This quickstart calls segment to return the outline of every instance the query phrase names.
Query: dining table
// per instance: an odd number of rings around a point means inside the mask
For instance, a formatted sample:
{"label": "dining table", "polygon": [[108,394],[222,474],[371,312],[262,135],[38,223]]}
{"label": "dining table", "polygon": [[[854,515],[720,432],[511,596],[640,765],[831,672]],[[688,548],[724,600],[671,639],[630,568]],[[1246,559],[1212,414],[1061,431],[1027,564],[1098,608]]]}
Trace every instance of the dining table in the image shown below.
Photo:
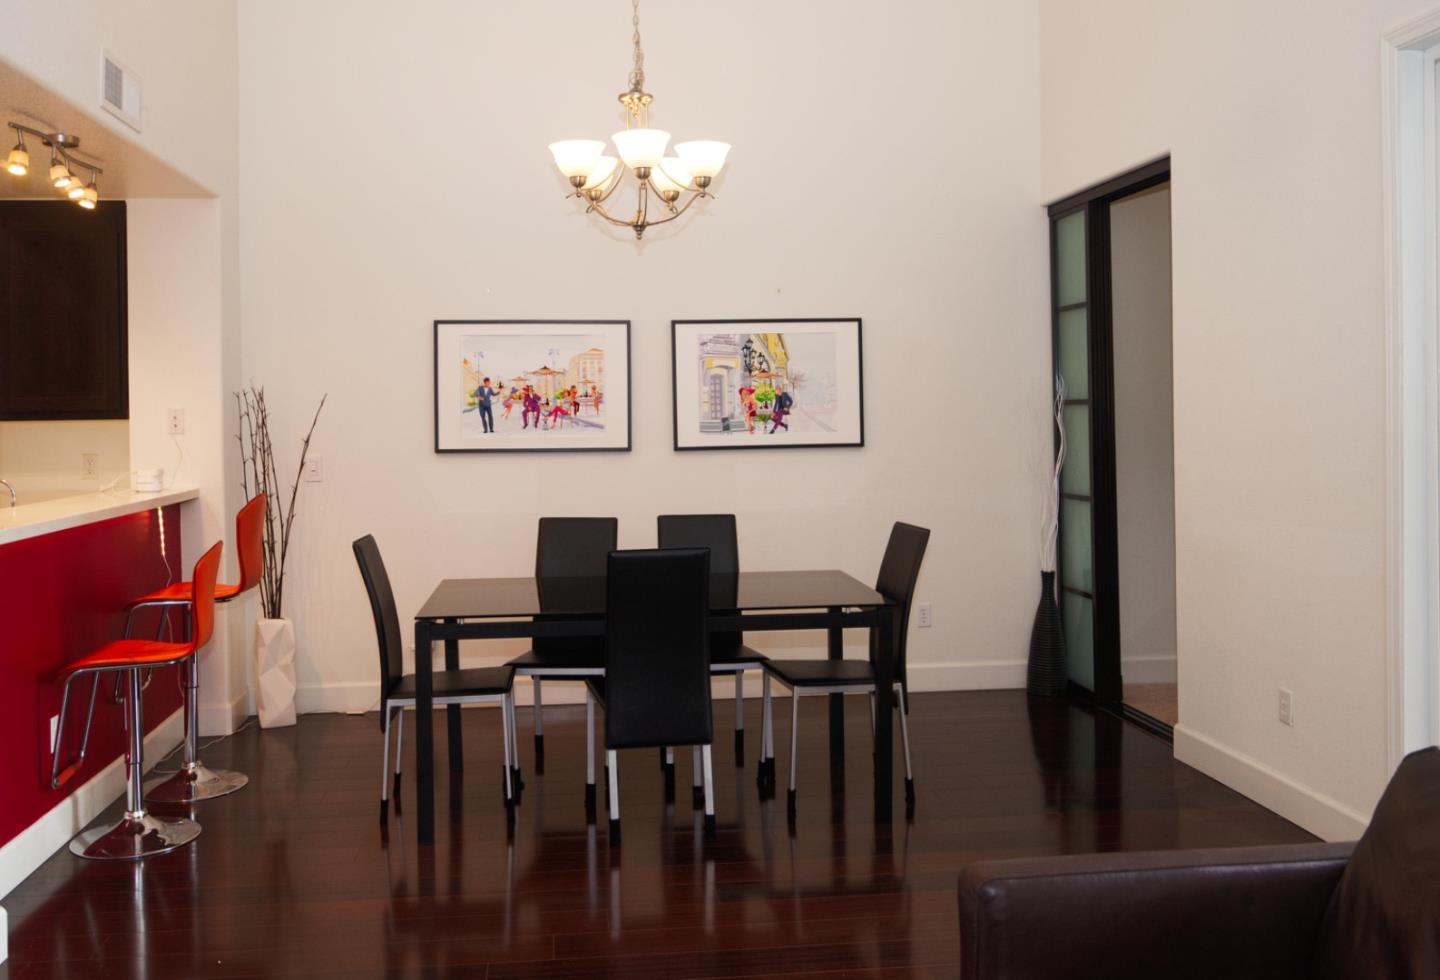
{"label": "dining table", "polygon": [[[459,578],[441,580],[416,614],[414,623],[416,710],[416,831],[420,844],[433,843],[435,816],[433,677],[434,643],[443,642],[445,670],[459,669],[459,641],[485,639],[604,636],[605,628],[606,584],[603,576]],[[893,738],[892,716],[897,603],[841,570],[742,571],[737,575],[711,576],[709,632],[826,630],[828,658],[843,658],[843,629],[860,628],[872,631],[871,650],[888,652],[872,657],[877,697],[874,732],[874,814],[877,824],[892,820]],[[843,760],[844,695],[834,694],[829,699],[830,749],[832,764]],[[450,706],[447,713],[449,768],[456,773],[463,769],[459,706]]]}

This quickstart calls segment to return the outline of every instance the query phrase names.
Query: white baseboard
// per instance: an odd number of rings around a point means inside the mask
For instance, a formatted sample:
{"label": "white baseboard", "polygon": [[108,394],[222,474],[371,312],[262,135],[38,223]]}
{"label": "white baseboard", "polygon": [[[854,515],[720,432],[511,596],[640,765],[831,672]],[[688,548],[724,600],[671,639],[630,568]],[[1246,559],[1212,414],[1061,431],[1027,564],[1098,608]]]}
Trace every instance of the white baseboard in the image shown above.
{"label": "white baseboard", "polygon": [[[909,677],[911,689],[916,692],[962,690],[1020,689],[1026,684],[1026,662],[1022,660],[1007,661],[955,661],[940,663],[910,664]],[[325,684],[301,685],[295,693],[298,713],[355,713],[371,711],[378,707],[379,687],[377,682],[336,682]],[[572,681],[551,681],[543,686],[544,704],[584,704],[584,686]],[[517,678],[514,691],[517,706],[532,705],[533,686],[529,679]],[[746,672],[745,697],[757,698],[762,695],[759,671]],[[726,677],[715,680],[716,697],[733,696],[733,681]]]}
{"label": "white baseboard", "polygon": [[1121,667],[1123,679],[1127,683],[1150,684],[1177,683],[1177,661],[1175,655],[1162,656],[1123,657]]}
{"label": "white baseboard", "polygon": [[1174,753],[1177,760],[1192,766],[1327,841],[1353,840],[1359,837],[1369,823],[1367,817],[1329,797],[1297,782],[1258,761],[1182,724],[1174,729]]}
{"label": "white baseboard", "polygon": [[[125,789],[124,756],[116,759],[10,841],[0,848],[0,897],[5,896],[86,826],[102,811],[122,795]],[[145,758],[150,766],[170,752],[183,739],[184,715],[182,708],[175,711],[146,736],[144,747]]]}
{"label": "white baseboard", "polygon": [[248,691],[244,691],[230,702],[204,703],[199,704],[199,733],[203,737],[227,736],[235,733],[245,720],[248,695]]}

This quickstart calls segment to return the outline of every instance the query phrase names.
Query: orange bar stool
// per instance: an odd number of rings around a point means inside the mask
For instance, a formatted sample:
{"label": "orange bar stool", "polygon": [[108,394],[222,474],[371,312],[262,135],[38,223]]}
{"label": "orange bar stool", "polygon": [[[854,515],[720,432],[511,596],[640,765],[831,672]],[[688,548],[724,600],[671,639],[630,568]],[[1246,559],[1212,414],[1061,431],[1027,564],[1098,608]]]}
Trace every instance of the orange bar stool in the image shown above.
{"label": "orange bar stool", "polygon": [[[184,761],[175,773],[148,781],[145,787],[145,799],[152,803],[191,803],[224,796],[239,790],[249,782],[245,773],[207,768],[199,759],[198,701],[199,667],[198,656],[189,659],[184,668],[184,696],[186,723]],[[261,493],[243,505],[236,518],[236,540],[241,582],[234,584],[219,583],[215,588],[215,601],[221,603],[231,601],[257,585],[263,573],[263,531],[266,495]],[[187,610],[194,598],[192,582],[178,582],[134,600],[129,604],[125,636],[129,636],[131,620],[139,609],[150,607],[177,607]]]}
{"label": "orange bar stool", "polygon": [[[209,642],[213,631],[215,583],[223,544],[216,542],[195,565],[189,615],[193,627],[189,641],[178,643],[127,638],[109,643],[68,666],[64,672],[64,686],[51,773],[51,787],[58,790],[81,769],[88,744],[96,695],[102,674],[114,672],[125,681],[127,741],[126,753],[126,812],[116,825],[85,831],[71,841],[70,850],[80,857],[103,860],[132,860],[171,851],[197,838],[201,825],[187,818],[155,816],[145,811],[141,780],[143,769],[143,675],[147,670],[194,661],[198,650]],[[79,752],[72,763],[61,770],[61,749],[72,683],[87,675],[92,677],[92,690]]]}

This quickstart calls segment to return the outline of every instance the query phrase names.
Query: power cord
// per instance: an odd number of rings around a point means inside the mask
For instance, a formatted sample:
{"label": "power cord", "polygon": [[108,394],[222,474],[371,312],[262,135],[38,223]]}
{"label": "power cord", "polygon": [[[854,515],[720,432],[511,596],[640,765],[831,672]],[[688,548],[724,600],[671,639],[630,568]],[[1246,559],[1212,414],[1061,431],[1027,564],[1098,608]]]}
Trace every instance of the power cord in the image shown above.
{"label": "power cord", "polygon": [[[217,736],[203,742],[197,747],[197,756],[206,749],[226,739],[243,732],[255,725],[255,719],[251,716],[236,731],[226,735]],[[180,769],[161,769],[160,765],[170,758],[185,745],[183,737],[180,742],[161,758],[150,771],[154,775],[170,775],[176,773]]]}

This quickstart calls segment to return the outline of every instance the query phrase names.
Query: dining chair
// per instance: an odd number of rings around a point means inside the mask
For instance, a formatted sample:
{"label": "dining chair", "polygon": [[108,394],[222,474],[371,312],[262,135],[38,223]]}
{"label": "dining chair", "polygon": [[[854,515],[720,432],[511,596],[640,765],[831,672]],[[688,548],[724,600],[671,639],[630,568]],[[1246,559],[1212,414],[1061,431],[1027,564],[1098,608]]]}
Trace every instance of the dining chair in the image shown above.
{"label": "dining chair", "polygon": [[[380,823],[386,823],[391,785],[389,757],[391,727],[396,728],[393,786],[397,814],[400,810],[401,769],[404,709],[415,705],[417,697],[415,675],[404,673],[402,635],[390,581],[374,536],[366,535],[351,544],[368,596],[376,630],[381,679],[380,720],[383,738]],[[508,666],[438,671],[433,674],[433,702],[436,706],[475,703],[497,703],[501,709],[504,764],[503,787],[508,819],[512,820],[516,788],[512,784],[512,760],[517,752],[512,691],[514,671]]]}
{"label": "dining chair", "polygon": [[879,651],[873,630],[868,660],[764,660],[762,688],[762,774],[773,770],[774,748],[771,678],[791,690],[790,763],[786,811],[793,818],[796,812],[796,790],[798,710],[801,695],[870,693],[872,736],[875,722],[875,677],[872,663],[878,654],[892,657],[905,767],[906,806],[913,806],[915,797],[907,717],[909,705],[906,683],[906,655],[908,624],[915,588],[931,531],[899,521],[893,526],[874,588],[896,605],[892,651]]}
{"label": "dining chair", "polygon": [[[690,515],[662,515],[657,518],[658,546],[663,549],[688,548],[708,548],[710,552],[711,598],[718,608],[732,602],[738,588],[739,564],[738,541],[735,514],[694,514]],[[743,688],[745,671],[760,669],[765,659],[764,655],[743,643],[743,634],[737,631],[711,634],[711,674],[733,675],[735,687],[735,723],[734,746],[736,766],[744,766],[744,721]],[[729,598],[717,593],[721,590],[728,592]]]}
{"label": "dining chair", "polygon": [[[546,581],[558,579],[605,579],[607,555],[617,547],[618,523],[617,518],[548,517],[538,520],[535,574],[543,611],[546,597]],[[542,683],[545,678],[583,681],[586,677],[602,674],[604,669],[604,637],[548,638],[536,637],[530,650],[508,662],[517,675],[532,678],[535,772],[544,773],[544,748]],[[587,795],[593,799],[593,783],[591,779]]]}
{"label": "dining chair", "polygon": [[[702,773],[705,836],[713,835],[715,828],[711,744],[713,739],[708,622],[710,599],[709,552],[705,549],[655,549],[612,552],[608,559],[604,675],[587,678],[587,691],[604,709],[604,740],[608,772],[609,834],[613,846],[621,841],[618,753],[622,749],[683,746],[698,746]],[[587,769],[594,770],[593,740],[587,738]]]}

